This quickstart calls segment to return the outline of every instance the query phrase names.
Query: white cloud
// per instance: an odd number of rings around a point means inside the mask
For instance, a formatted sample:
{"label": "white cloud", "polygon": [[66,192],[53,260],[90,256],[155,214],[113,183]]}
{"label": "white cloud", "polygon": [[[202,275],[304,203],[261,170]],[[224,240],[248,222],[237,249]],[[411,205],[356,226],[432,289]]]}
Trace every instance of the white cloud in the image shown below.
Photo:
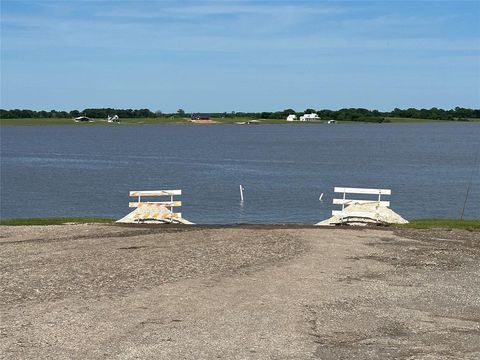
{"label": "white cloud", "polygon": [[251,15],[274,16],[292,14],[306,16],[310,16],[322,14],[330,14],[343,12],[342,8],[329,4],[315,5],[301,2],[294,4],[279,1],[275,2],[259,2],[219,1],[212,1],[208,2],[183,4],[166,2],[155,2],[146,6],[141,9],[137,6],[133,7],[128,6],[120,8],[97,12],[93,15],[100,17],[116,17],[139,18],[158,18],[172,16],[183,18],[186,17],[194,17],[224,15]]}

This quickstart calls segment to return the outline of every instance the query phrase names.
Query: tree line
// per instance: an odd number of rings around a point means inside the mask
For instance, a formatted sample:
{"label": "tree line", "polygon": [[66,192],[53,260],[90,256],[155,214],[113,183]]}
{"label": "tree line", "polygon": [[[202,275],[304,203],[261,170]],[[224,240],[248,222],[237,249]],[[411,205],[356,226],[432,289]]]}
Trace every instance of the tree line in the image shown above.
{"label": "tree line", "polygon": [[278,119],[285,118],[289,115],[295,115],[299,116],[305,113],[317,113],[321,119],[327,120],[331,119],[341,121],[364,121],[381,122],[393,117],[419,119],[442,120],[464,120],[480,118],[480,109],[473,109],[457,107],[449,110],[440,109],[435,107],[430,109],[414,109],[416,108],[402,109],[396,108],[389,112],[383,112],[376,110],[371,110],[363,108],[347,108],[336,110],[321,109],[323,110],[306,109],[302,112],[297,112],[292,109],[287,109],[282,111],[274,112],[248,113],[238,113],[230,114],[229,116],[249,117],[267,119]]}
{"label": "tree line", "polygon": [[[413,108],[403,109],[396,108],[389,112],[384,112],[362,108],[347,108],[336,110],[329,110],[325,109],[317,110],[309,108],[300,113],[292,109],[287,109],[282,111],[270,112],[224,112],[210,113],[210,117],[221,118],[238,118],[267,119],[284,119],[289,115],[294,114],[299,116],[305,113],[317,113],[321,119],[327,120],[331,119],[341,121],[362,121],[379,122],[386,121],[392,117],[419,119],[444,120],[457,120],[464,121],[473,118],[480,118],[480,109],[474,109],[457,107],[447,110],[434,107],[430,109],[417,109]],[[74,118],[80,116],[86,116],[92,118],[107,118],[108,115],[117,115],[121,118],[132,118],[185,117],[190,115],[181,108],[174,113],[164,113],[160,110],[153,112],[148,109],[125,109],[103,108],[88,108],[83,110],[61,111],[52,110],[48,111],[39,111],[14,109],[10,110],[0,109],[0,118],[6,119],[29,118]]]}

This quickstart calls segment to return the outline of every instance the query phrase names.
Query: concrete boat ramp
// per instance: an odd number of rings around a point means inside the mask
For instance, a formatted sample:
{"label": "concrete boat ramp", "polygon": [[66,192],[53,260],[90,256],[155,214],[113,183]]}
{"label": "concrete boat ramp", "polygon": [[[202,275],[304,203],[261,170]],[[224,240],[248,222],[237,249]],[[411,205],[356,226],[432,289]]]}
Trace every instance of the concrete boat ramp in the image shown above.
{"label": "concrete boat ramp", "polygon": [[480,355],[480,304],[479,300],[480,250],[480,233],[464,231],[432,231],[319,228],[310,226],[240,226],[234,227],[103,225],[63,225],[57,226],[1,227],[0,250],[1,267],[0,278],[0,354],[4,359],[51,358],[74,359],[396,359],[478,359]]}

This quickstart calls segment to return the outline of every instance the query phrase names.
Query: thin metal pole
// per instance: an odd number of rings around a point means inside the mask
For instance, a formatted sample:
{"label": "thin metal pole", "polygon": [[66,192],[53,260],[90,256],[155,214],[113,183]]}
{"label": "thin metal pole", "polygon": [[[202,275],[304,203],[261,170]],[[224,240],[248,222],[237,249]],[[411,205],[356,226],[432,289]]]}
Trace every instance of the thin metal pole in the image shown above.
{"label": "thin metal pole", "polygon": [[480,152],[480,141],[478,145],[478,150],[476,155],[474,165],[471,173],[470,180],[468,185],[466,194],[462,210],[461,216],[461,220],[463,220],[465,210],[470,190],[471,184],[473,180],[474,172],[475,174],[475,169],[477,168],[478,160]]}

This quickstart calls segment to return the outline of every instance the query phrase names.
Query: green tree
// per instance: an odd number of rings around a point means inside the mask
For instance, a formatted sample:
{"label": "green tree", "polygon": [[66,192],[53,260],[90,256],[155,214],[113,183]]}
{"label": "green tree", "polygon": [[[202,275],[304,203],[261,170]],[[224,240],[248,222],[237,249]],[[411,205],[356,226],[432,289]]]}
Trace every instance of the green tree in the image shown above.
{"label": "green tree", "polygon": [[294,110],[290,108],[288,109],[283,110],[282,115],[282,117],[286,117],[290,115],[294,115],[296,114],[295,110]]}

